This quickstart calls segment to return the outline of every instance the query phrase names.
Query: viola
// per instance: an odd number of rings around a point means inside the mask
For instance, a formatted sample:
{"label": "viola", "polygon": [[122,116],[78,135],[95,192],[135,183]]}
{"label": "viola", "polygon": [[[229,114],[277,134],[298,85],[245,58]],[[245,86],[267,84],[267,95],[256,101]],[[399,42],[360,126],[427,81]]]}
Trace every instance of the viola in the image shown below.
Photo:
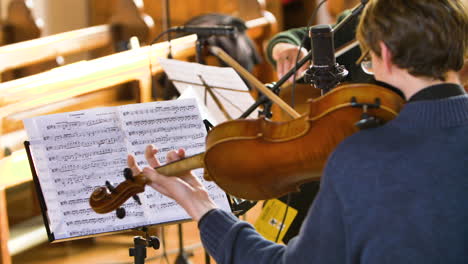
{"label": "viola", "polygon": [[[292,120],[281,122],[275,122],[264,118],[235,120],[223,123],[213,128],[206,137],[206,152],[155,168],[160,173],[170,176],[177,176],[196,168],[205,168],[205,179],[213,181],[226,192],[236,197],[251,200],[261,200],[274,198],[299,190],[300,185],[320,178],[327,158],[340,142],[366,126],[368,121],[374,124],[382,124],[396,117],[404,103],[404,99],[390,90],[373,84],[347,84],[336,88],[321,97],[309,100],[308,112]],[[96,189],[90,197],[90,205],[98,213],[105,213],[113,211],[135,194],[142,192],[149,181],[144,175],[136,175],[121,183],[110,193],[103,187]]]}

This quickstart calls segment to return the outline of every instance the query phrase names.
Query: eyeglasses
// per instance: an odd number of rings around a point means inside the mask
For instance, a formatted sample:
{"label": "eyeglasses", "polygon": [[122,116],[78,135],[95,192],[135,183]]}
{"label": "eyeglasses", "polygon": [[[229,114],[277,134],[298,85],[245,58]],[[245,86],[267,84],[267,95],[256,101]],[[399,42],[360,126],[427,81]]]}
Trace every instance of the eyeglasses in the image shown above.
{"label": "eyeglasses", "polygon": [[356,64],[360,64],[362,69],[366,74],[373,75],[374,73],[372,65],[372,62],[369,49],[365,50],[360,57],[356,62]]}

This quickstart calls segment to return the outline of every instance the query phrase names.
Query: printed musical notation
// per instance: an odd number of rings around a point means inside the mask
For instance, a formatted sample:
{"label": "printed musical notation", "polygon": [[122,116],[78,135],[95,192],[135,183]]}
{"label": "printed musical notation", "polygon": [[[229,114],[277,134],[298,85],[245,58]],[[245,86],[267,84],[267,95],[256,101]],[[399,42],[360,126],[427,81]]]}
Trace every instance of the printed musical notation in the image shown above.
{"label": "printed musical notation", "polygon": [[90,127],[101,124],[108,123],[114,123],[118,120],[114,117],[109,117],[111,118],[100,118],[92,120],[82,121],[61,121],[54,124],[48,125],[46,126],[46,130],[60,129],[65,130],[75,130],[82,127],[87,126],[85,127]]}
{"label": "printed musical notation", "polygon": [[119,131],[119,128],[115,126],[111,127],[107,127],[107,128],[90,131],[81,132],[77,131],[72,133],[66,133],[54,136],[50,136],[48,135],[43,137],[44,142],[45,141],[49,141],[68,140],[74,138],[93,137],[104,134],[105,136],[109,133],[111,133]]}
{"label": "printed musical notation", "polygon": [[163,144],[180,142],[189,140],[189,142],[192,142],[193,140],[200,139],[205,137],[205,133],[197,133],[199,134],[186,135],[170,136],[167,134],[161,137],[154,139],[148,138],[150,139],[142,139],[138,140],[138,139],[131,141],[132,146],[133,145],[146,145],[155,143],[159,143]]}
{"label": "printed musical notation", "polygon": [[159,127],[148,129],[129,131],[128,134],[130,136],[144,136],[148,134],[158,133],[162,132],[169,133],[175,131],[179,131],[183,129],[189,129],[193,128],[200,129],[202,126],[202,124],[187,124],[183,123],[175,126],[163,127]]}
{"label": "printed musical notation", "polygon": [[197,115],[189,115],[189,116],[169,117],[153,119],[143,120],[129,121],[125,123],[125,125],[130,126],[140,127],[141,126],[147,126],[151,125],[151,126],[163,124],[173,123],[190,121],[195,120],[200,117]]}
{"label": "printed musical notation", "polygon": [[66,201],[62,201],[61,200],[60,205],[65,206],[75,206],[80,204],[89,203],[89,198],[80,198],[78,199],[73,199]]}
{"label": "printed musical notation", "polygon": [[195,105],[173,105],[171,106],[160,106],[146,107],[148,108],[134,110],[124,111],[122,113],[123,116],[134,115],[157,114],[170,112],[172,114],[177,114],[181,112],[190,112],[195,110],[196,111],[197,110]]}
{"label": "printed musical notation", "polygon": [[[111,166],[118,166],[124,168],[125,168],[127,162],[126,158],[117,158],[119,159],[109,160],[94,160],[87,163],[74,164],[58,163],[59,167],[53,167],[49,170],[53,173],[59,173],[72,172],[81,171],[82,172],[88,169],[103,168]],[[57,158],[60,159],[65,160],[62,158]]]}
{"label": "printed musical notation", "polygon": [[[89,206],[89,197],[93,190],[107,181],[117,183],[124,181],[123,171],[127,164],[127,153],[133,153],[141,167],[146,166],[144,151],[146,145],[153,144],[159,147],[160,162],[165,162],[165,154],[172,149],[185,148],[187,155],[193,155],[204,151],[206,131],[194,99],[177,101],[169,101],[101,108],[37,117],[25,120],[25,126],[31,142],[31,149],[47,207],[50,227],[57,239],[120,230],[143,224],[156,224],[162,221],[176,221],[187,217],[181,208],[173,201],[152,190],[146,195],[140,195],[143,205],[139,205],[130,199],[122,206],[126,209],[125,224],[112,213],[101,215],[95,213]],[[213,195],[225,208],[229,208],[227,200],[219,197],[218,193],[224,193],[214,187],[208,186]],[[155,212],[165,211],[163,215]]]}
{"label": "printed musical notation", "polygon": [[46,148],[47,151],[54,150],[66,150],[79,148],[98,147],[98,148],[104,145],[113,145],[124,140],[123,139],[122,137],[114,137],[112,138],[104,138],[96,140],[87,141],[83,140],[79,140],[68,142],[64,144],[54,145],[48,145]]}

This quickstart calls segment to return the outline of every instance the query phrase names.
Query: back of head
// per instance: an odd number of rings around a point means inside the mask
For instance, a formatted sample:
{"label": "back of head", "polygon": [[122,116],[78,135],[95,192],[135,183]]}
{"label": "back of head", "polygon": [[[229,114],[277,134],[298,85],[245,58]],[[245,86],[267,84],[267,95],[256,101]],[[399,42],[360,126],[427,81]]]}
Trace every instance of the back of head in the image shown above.
{"label": "back of head", "polygon": [[392,62],[400,68],[405,69],[414,76],[427,77],[444,81],[448,71],[459,71],[464,63],[464,58],[467,54],[468,38],[468,14],[467,7],[459,0],[370,0],[363,13],[357,32],[357,37],[363,50],[372,50],[376,55],[381,56],[379,44],[381,40],[389,49],[392,55]]}

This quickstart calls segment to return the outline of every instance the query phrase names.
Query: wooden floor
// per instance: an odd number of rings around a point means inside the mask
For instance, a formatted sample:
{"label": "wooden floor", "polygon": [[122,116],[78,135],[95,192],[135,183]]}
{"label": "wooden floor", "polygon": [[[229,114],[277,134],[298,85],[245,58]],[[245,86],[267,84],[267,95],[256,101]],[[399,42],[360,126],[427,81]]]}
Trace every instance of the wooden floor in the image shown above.
{"label": "wooden floor", "polygon": [[[124,233],[80,240],[49,244],[51,243],[44,244],[26,252],[13,257],[13,264],[74,264],[78,263],[95,264],[129,264],[134,263],[134,258],[129,256],[129,248],[133,248],[133,237],[140,234],[136,232]],[[147,248],[147,257],[144,263],[155,263],[174,264],[179,254],[178,225],[169,225],[154,231],[159,231],[158,236],[161,242],[165,242],[165,247],[161,246],[158,250],[151,248]],[[206,263],[205,258],[205,253],[200,241],[198,230],[195,222],[191,222],[182,224],[184,249],[186,253],[194,255],[188,258],[190,264],[201,264]],[[261,210],[261,205],[257,204],[256,206],[247,212],[246,216],[240,217],[254,224]],[[165,235],[163,237],[161,229],[163,229]],[[212,258],[210,263],[216,263]],[[163,257],[165,253],[167,257]]]}

